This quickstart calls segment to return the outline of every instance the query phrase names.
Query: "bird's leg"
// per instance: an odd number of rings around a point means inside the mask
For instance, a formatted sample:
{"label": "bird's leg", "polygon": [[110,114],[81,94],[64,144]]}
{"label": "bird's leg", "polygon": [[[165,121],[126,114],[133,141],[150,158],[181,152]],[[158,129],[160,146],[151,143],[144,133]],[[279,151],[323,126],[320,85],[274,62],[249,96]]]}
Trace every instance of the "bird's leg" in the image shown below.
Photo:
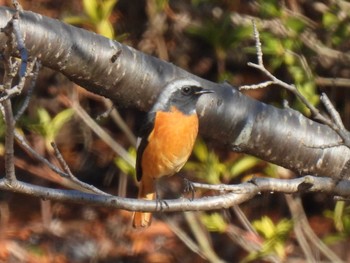
{"label": "bird's leg", "polygon": [[195,188],[192,182],[183,175],[181,173],[181,176],[183,180],[184,184],[184,188],[183,192],[186,193],[191,192],[191,196],[190,200],[192,201],[194,200]]}
{"label": "bird's leg", "polygon": [[159,211],[163,211],[163,205],[167,206],[168,207],[169,207],[168,203],[164,200],[160,198],[160,196],[158,192],[158,181],[157,179],[155,183],[156,197],[156,210]]}

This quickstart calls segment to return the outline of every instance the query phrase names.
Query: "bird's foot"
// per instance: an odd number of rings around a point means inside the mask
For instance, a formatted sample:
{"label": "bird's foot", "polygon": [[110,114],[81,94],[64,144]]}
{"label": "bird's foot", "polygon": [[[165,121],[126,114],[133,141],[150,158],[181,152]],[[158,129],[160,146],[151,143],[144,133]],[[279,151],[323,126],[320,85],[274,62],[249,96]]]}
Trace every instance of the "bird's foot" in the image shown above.
{"label": "bird's foot", "polygon": [[195,192],[196,191],[193,183],[188,179],[182,176],[184,183],[184,191],[182,192],[187,193],[191,192],[191,197],[190,199],[191,201],[194,200],[194,196]]}
{"label": "bird's foot", "polygon": [[156,207],[157,211],[163,211],[164,207],[165,206],[169,208],[169,207],[168,203],[164,200],[159,198],[157,194],[156,203]]}

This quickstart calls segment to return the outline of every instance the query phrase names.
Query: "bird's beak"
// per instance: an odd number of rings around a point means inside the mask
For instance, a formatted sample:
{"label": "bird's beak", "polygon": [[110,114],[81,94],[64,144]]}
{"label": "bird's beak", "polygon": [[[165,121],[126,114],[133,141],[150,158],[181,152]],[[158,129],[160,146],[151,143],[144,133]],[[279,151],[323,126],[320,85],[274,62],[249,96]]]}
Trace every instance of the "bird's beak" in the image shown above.
{"label": "bird's beak", "polygon": [[202,88],[201,90],[197,90],[195,93],[196,95],[200,95],[210,93],[214,93],[214,90],[210,89],[206,89]]}

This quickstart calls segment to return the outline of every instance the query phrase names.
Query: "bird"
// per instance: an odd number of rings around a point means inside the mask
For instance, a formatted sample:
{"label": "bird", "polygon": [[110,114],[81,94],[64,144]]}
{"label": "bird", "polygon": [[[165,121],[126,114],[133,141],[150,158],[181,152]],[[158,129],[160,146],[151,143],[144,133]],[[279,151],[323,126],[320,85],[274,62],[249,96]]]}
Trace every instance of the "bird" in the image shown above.
{"label": "bird", "polygon": [[[139,185],[138,199],[151,200],[156,200],[156,191],[155,180],[161,177],[175,175],[185,165],[192,151],[198,132],[198,128],[199,122],[196,110],[196,104],[200,96],[204,94],[213,93],[214,91],[210,89],[203,88],[199,82],[188,77],[187,79],[177,79],[170,82],[166,85],[155,104],[147,114],[145,122],[140,130],[140,142],[137,149],[136,164],[136,175]],[[145,228],[151,226],[152,217],[152,213],[148,212],[140,212],[136,211],[133,216],[133,228]]]}

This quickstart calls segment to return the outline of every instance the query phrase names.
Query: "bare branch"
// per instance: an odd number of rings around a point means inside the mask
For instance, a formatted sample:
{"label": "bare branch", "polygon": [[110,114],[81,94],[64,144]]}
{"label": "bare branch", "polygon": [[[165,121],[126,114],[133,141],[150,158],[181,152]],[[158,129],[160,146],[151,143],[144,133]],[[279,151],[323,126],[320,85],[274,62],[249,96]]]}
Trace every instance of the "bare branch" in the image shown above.
{"label": "bare branch", "polygon": [[7,101],[2,102],[2,104],[4,111],[4,116],[6,128],[5,135],[5,172],[6,180],[7,178],[9,184],[13,184],[16,180],[15,170],[14,159],[14,135],[15,123],[12,110],[12,104],[10,100],[5,100]]}
{"label": "bare branch", "polygon": [[337,118],[330,120],[322,115],[319,110],[310,103],[300,92],[295,85],[289,84],[277,78],[265,68],[262,57],[263,55],[261,47],[261,43],[259,35],[255,22],[253,22],[253,27],[255,42],[258,64],[253,63],[249,62],[248,65],[259,70],[267,76],[271,81],[267,81],[260,84],[250,85],[241,86],[240,89],[264,88],[271,84],[275,84],[280,86],[288,90],[294,94],[310,111],[314,118],[319,121],[333,129],[339,136],[342,140],[344,145],[350,148],[350,140],[349,133],[344,129],[344,125],[338,125],[340,117],[336,117],[335,111],[334,107],[330,108],[330,104],[331,104],[329,100],[324,99],[327,104],[325,105],[329,110],[332,117]]}
{"label": "bare branch", "polygon": [[213,185],[199,183],[193,182],[193,185],[197,188],[199,188],[211,190],[215,190],[221,192],[228,192],[230,191],[239,194],[245,194],[254,192],[255,194],[259,194],[263,192],[268,192],[272,193],[276,192],[280,192],[288,194],[302,192],[321,192],[333,193],[336,195],[346,196],[350,195],[350,189],[345,189],[350,186],[350,181],[346,180],[337,181],[331,178],[325,177],[317,177],[308,175],[310,176],[306,176],[292,179],[262,178],[254,178],[247,182],[241,184],[235,185],[227,185],[223,184]]}
{"label": "bare branch", "polygon": [[293,197],[286,194],[286,200],[292,215],[293,215],[294,229],[301,248],[303,249],[305,255],[309,262],[317,262],[314,257],[315,253],[310,247],[310,243],[314,245],[326,258],[328,258],[329,262],[343,262],[338,256],[319,239],[310,226],[302,204],[300,197]]}
{"label": "bare branch", "polygon": [[[8,184],[6,179],[0,179],[0,189],[8,191],[26,194],[40,198],[56,201],[72,202],[133,211],[139,211],[152,212],[161,211],[165,212],[203,210],[213,210],[222,209],[234,206],[250,200],[255,196],[264,192],[270,193],[277,192],[293,193],[300,192],[324,192],[341,196],[350,196],[350,182],[347,180],[340,180],[336,182],[330,178],[322,177],[306,176],[299,178],[290,180],[286,180],[271,178],[256,178],[254,181],[228,187],[236,190],[234,191],[225,193],[218,196],[207,196],[191,201],[185,198],[173,200],[165,200],[168,205],[160,207],[158,201],[150,201],[119,197],[115,196],[101,195],[85,193],[74,190],[53,189],[34,185],[17,181],[11,185]],[[220,186],[211,186],[212,188],[221,189]]]}
{"label": "bare branch", "polygon": [[[336,61],[340,62],[346,65],[350,62],[350,56],[347,52],[343,52],[330,48],[326,46],[317,38],[316,34],[312,31],[317,25],[313,23],[308,20],[304,20],[308,25],[310,29],[306,28],[299,36],[300,40],[309,48],[321,57],[324,57]],[[280,19],[271,19],[273,20],[262,19],[253,16],[245,15],[233,12],[231,15],[231,20],[234,25],[240,25],[249,26],[252,20],[255,20],[263,30],[267,30],[278,36],[282,38],[286,38],[294,36],[295,32],[292,30],[286,27]],[[295,15],[295,13],[292,14]]]}
{"label": "bare branch", "polygon": [[51,170],[55,172],[59,175],[63,177],[68,177],[68,174],[64,172],[59,168],[54,165],[48,160],[35,151],[29,144],[25,138],[16,130],[14,130],[14,134],[17,141],[22,147],[36,159],[41,162],[48,166]]}
{"label": "bare branch", "polygon": [[72,107],[83,122],[96,134],[108,145],[113,149],[115,153],[116,153],[128,163],[133,166],[135,165],[135,161],[125,149],[120,145],[106,132],[92,119],[89,115],[79,104],[76,100],[72,102],[67,98],[62,98],[62,101],[66,104]]}
{"label": "bare branch", "polygon": [[315,84],[316,82],[317,86],[326,86],[339,87],[350,88],[350,79],[344,78],[328,78],[317,76],[315,79]]}
{"label": "bare branch", "polygon": [[104,195],[110,195],[102,191],[91,185],[85,183],[81,181],[76,177],[73,175],[68,165],[65,161],[59,150],[57,146],[53,141],[51,144],[52,148],[53,147],[55,155],[61,165],[68,176],[68,177],[74,185],[77,185],[79,189],[80,190],[84,192],[97,194]]}
{"label": "bare branch", "polygon": [[346,130],[344,125],[341,119],[340,115],[334,107],[333,105],[326,94],[327,93],[322,93],[320,98],[323,104],[327,110],[335,124],[339,129],[344,131]]}
{"label": "bare branch", "polygon": [[[3,89],[1,91],[2,95],[5,94],[1,99],[3,113],[6,127],[5,134],[5,177],[9,185],[12,185],[16,180],[14,160],[14,140],[15,120],[12,109],[12,104],[9,98],[12,94],[17,94],[21,91],[20,85],[24,86],[27,67],[27,61],[28,55],[26,49],[25,49],[23,40],[20,34],[19,24],[18,23],[19,11],[20,6],[16,5],[17,9],[12,18],[7,24],[7,26],[2,30],[8,37],[7,44],[5,48],[5,57],[7,57],[4,62],[5,66],[4,81]],[[19,51],[20,51],[21,63],[16,62],[12,64],[11,56],[12,50],[16,46]],[[18,74],[20,78],[19,84],[12,88],[12,81],[19,66]]]}
{"label": "bare branch", "polygon": [[[30,78],[30,82],[27,93],[21,107],[17,112],[15,116],[15,120],[17,121],[23,114],[27,108],[29,104],[36,82],[38,75],[39,72],[41,68],[41,64],[35,57],[30,63],[29,62],[31,69],[32,69],[30,73],[28,74]],[[33,66],[31,65],[32,63],[33,65]]]}

